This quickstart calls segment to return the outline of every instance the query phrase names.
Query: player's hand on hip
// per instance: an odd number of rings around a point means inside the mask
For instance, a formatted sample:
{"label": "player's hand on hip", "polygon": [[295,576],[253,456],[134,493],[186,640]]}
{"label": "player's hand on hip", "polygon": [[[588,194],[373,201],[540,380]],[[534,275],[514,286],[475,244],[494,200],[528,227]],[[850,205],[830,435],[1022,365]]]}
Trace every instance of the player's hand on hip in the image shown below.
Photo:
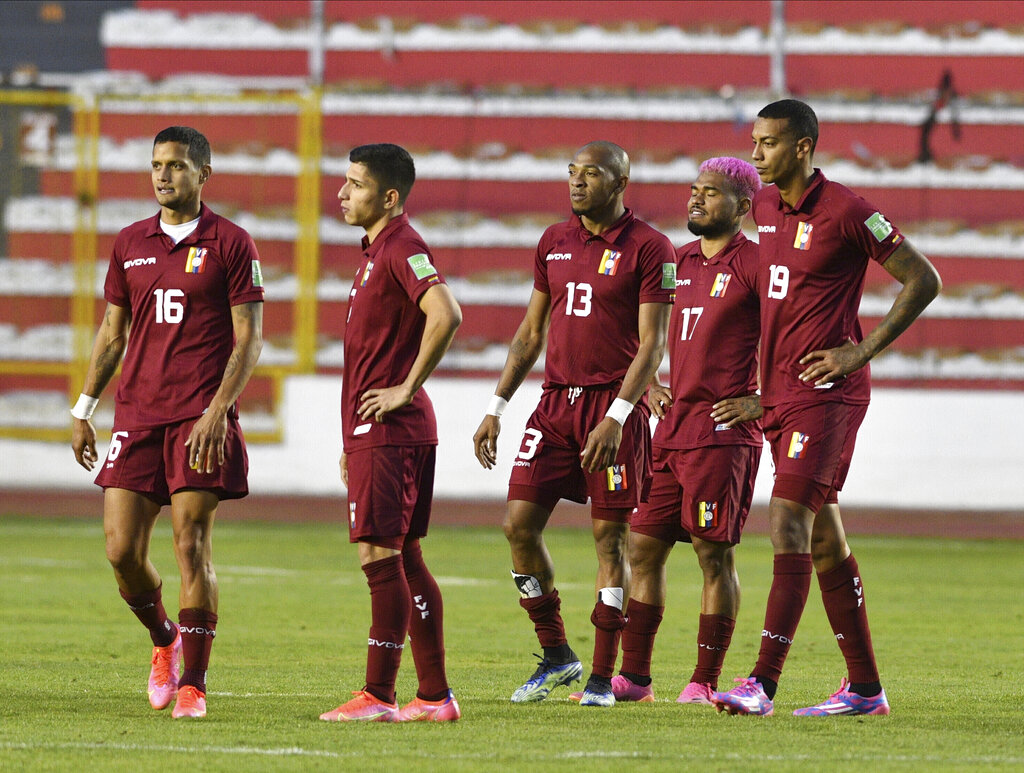
{"label": "player's hand on hip", "polygon": [[711,418],[716,422],[730,428],[741,423],[758,419],[764,414],[760,402],[760,396],[756,394],[723,399],[715,403],[712,408]]}
{"label": "player's hand on hip", "polygon": [[670,388],[664,385],[659,384],[650,386],[648,397],[648,401],[652,414],[659,419],[663,419],[667,411],[673,404],[673,400]]}
{"label": "player's hand on hip", "polygon": [[89,471],[93,470],[98,459],[96,448],[96,437],[95,428],[89,420],[72,418],[72,446],[77,463],[85,469]]}
{"label": "player's hand on hip", "polygon": [[863,367],[868,361],[857,344],[847,340],[842,346],[825,350],[816,350],[809,353],[800,359],[800,364],[807,366],[799,377],[802,382],[812,382],[816,386],[821,386],[835,381]]}
{"label": "player's hand on hip", "polygon": [[592,473],[612,465],[615,460],[622,438],[622,426],[613,418],[605,417],[589,434],[581,454],[581,466],[585,471]]}
{"label": "player's hand on hip", "polygon": [[484,469],[491,469],[495,466],[497,457],[497,439],[501,429],[500,420],[497,416],[487,414],[484,418],[473,438],[475,455]]}
{"label": "player's hand on hip", "polygon": [[361,420],[372,418],[379,423],[384,421],[385,415],[406,406],[412,401],[413,395],[404,386],[400,385],[381,389],[370,389],[362,394],[358,411]]}
{"label": "player's hand on hip", "polygon": [[193,469],[206,474],[212,474],[218,465],[223,465],[225,461],[225,445],[227,430],[227,421],[226,414],[220,415],[208,410],[195,422],[185,443],[189,465]]}

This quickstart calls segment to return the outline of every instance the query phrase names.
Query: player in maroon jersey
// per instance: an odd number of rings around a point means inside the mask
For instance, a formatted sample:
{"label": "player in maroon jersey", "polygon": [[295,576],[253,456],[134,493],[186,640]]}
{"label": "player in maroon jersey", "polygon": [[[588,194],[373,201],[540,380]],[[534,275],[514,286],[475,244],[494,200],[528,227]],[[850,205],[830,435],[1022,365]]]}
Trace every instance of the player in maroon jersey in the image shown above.
{"label": "player in maroon jersey", "polygon": [[[403,207],[415,180],[414,161],[406,150],[394,144],[362,145],[350,151],[346,180],[338,194],[345,223],[364,228],[363,259],[351,291],[344,341],[344,371],[341,406],[344,450],[340,462],[342,479],[348,489],[350,542],[358,543],[358,556],[370,589],[371,611],[365,685],[352,699],[319,717],[328,721],[447,721],[460,719],[460,709],[446,678],[442,596],[422,557],[420,539],[426,535],[431,511],[437,434],[432,403],[421,387],[443,357],[463,316],[421,236],[412,228]],[[416,697],[399,710],[394,686],[408,634],[419,683]]]}
{"label": "player in maroon jersey", "polygon": [[[812,570],[816,572],[826,612],[849,670],[838,691],[818,705],[794,711],[797,716],[889,714],[889,707],[876,666],[859,569],[845,538],[837,500],[850,466],[857,431],[865,415],[870,395],[868,362],[905,330],[939,292],[942,283],[932,264],[874,207],[842,185],[827,180],[811,161],[818,137],[818,120],[809,105],[788,98],[762,108],[753,126],[753,163],[766,187],[755,197],[753,213],[759,232],[759,286],[761,294],[761,376],[764,431],[772,450],[776,478],[769,506],[770,533],[776,558],[758,659],[751,674],[732,690],[712,696],[717,708],[735,713],[771,715],[778,681],[808,595]],[[863,336],[857,314],[869,259],[877,262],[902,285],[889,311],[871,332]]]}
{"label": "player in maroon jersey", "polygon": [[741,595],[733,555],[749,511],[763,440],[757,386],[757,348],[760,329],[757,287],[758,249],[740,230],[761,182],[751,164],[734,158],[711,158],[701,165],[688,202],[688,229],[701,238],[677,249],[676,295],[669,332],[670,389],[654,383],[649,397],[653,412],[661,419],[654,436],[654,473],[649,498],[632,517],[629,546],[632,586],[622,638],[623,661],[620,673],[611,682],[617,701],[654,701],[650,672],[652,651],[666,603],[666,561],[676,541],[691,541],[703,574],[696,669],[676,701],[710,705],[735,624]]}
{"label": "player in maroon jersey", "polygon": [[593,530],[598,559],[597,600],[591,619],[596,627],[593,668],[580,705],[613,706],[612,682],[629,576],[625,552],[630,513],[639,505],[649,474],[649,409],[642,398],[661,361],[675,285],[675,256],[669,239],[635,217],[622,203],[629,176],[629,159],[623,148],[608,142],[592,142],[579,150],[568,166],[572,218],[545,230],[536,251],[533,290],[524,319],[514,338],[492,402],[474,438],[476,456],[485,469],[494,466],[501,413],[547,344],[543,395],[526,428],[512,471],[504,529],[512,551],[513,576],[544,652],[535,674],[510,697],[516,703],[543,700],[554,687],[580,679],[583,667],[566,640],[552,564],[542,533],[557,500],[564,498],[584,504],[590,498]]}
{"label": "player in maroon jersey", "polygon": [[[262,280],[257,250],[249,234],[201,203],[202,188],[212,174],[209,142],[200,132],[188,127],[169,127],[154,139],[151,177],[160,213],[123,229],[116,239],[105,283],[106,310],[93,349],[81,397],[73,410],[73,449],[78,463],[90,471],[99,461],[91,417],[98,399],[125,355],[115,399],[115,416],[111,443],[95,483],[104,488],[104,525],[106,548],[122,597],[149,631],[154,646],[148,689],[151,706],[161,710],[176,698],[173,717],[205,717],[206,672],[217,623],[218,588],[212,560],[212,529],[219,500],[246,497],[248,460],[235,405],[256,364],[262,345]],[[149,558],[150,536],[162,506],[170,505],[176,558],[181,574],[179,625],[169,621],[162,602],[160,576]]]}

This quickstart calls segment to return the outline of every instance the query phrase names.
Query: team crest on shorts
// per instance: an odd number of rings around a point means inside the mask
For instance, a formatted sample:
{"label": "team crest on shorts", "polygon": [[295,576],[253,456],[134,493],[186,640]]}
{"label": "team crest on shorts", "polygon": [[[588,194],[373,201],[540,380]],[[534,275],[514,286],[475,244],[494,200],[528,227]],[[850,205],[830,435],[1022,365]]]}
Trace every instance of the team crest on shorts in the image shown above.
{"label": "team crest on shorts", "polygon": [[787,455],[791,459],[800,459],[806,448],[809,443],[810,436],[804,433],[797,432],[793,432]]}
{"label": "team crest on shorts", "polygon": [[606,472],[607,476],[608,491],[616,491],[628,489],[628,484],[626,470],[626,464],[621,465],[613,465],[607,468]]}
{"label": "team crest on shorts", "polygon": [[702,501],[698,503],[697,514],[697,525],[702,528],[714,528],[718,523],[718,503]]}
{"label": "team crest on shorts", "polygon": [[356,520],[357,502],[349,502],[349,509],[350,527],[354,528]]}

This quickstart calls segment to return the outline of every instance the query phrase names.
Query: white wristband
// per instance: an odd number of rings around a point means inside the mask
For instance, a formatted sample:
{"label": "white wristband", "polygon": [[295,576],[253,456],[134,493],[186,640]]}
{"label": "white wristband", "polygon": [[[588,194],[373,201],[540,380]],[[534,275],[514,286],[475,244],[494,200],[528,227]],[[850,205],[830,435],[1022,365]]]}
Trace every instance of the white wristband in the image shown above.
{"label": "white wristband", "polygon": [[486,412],[487,415],[492,415],[500,418],[508,405],[508,401],[497,395],[493,395],[488,405]]}
{"label": "white wristband", "polygon": [[628,401],[624,400],[620,398],[616,398],[606,413],[606,417],[610,417],[621,425],[623,425],[634,409],[634,405]]}
{"label": "white wristband", "polygon": [[82,420],[90,420],[99,401],[98,398],[91,397],[82,393],[79,397],[77,402],[70,412],[73,417]]}

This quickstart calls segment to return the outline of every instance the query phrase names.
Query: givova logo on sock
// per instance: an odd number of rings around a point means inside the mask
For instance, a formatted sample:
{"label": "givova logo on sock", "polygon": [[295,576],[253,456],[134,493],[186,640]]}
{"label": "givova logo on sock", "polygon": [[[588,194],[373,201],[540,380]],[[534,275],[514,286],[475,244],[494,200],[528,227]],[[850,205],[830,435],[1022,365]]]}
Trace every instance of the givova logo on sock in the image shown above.
{"label": "givova logo on sock", "polygon": [[787,455],[791,459],[800,459],[805,451],[810,439],[809,435],[798,432],[793,432]]}

